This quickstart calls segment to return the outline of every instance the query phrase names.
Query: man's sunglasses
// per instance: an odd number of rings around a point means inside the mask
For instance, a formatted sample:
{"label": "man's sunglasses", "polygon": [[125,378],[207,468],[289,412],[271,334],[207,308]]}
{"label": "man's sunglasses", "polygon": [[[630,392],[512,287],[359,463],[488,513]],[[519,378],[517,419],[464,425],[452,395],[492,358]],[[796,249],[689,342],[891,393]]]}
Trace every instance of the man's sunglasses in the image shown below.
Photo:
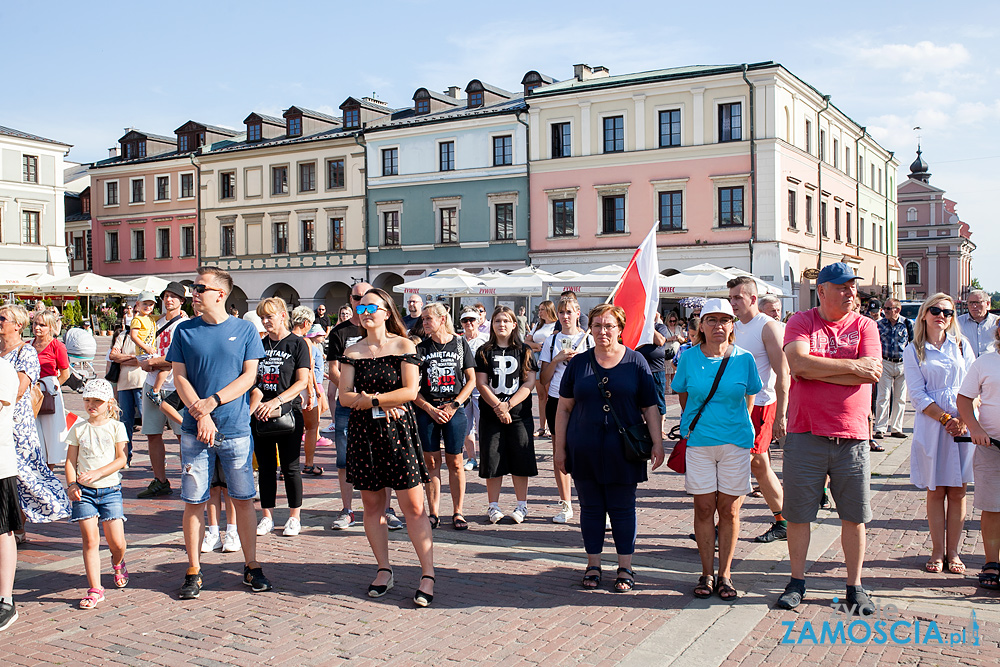
{"label": "man's sunglasses", "polygon": [[385,310],[388,312],[385,308],[376,304],[369,304],[365,305],[359,305],[355,307],[355,310],[358,315],[371,314],[375,314],[379,310]]}
{"label": "man's sunglasses", "polygon": [[932,306],[927,309],[932,315],[936,316],[943,315],[947,318],[953,317],[955,312],[953,309],[943,309],[936,306]]}
{"label": "man's sunglasses", "polygon": [[204,284],[191,284],[191,289],[195,292],[199,294],[203,294],[207,291],[213,291],[224,292],[223,289],[211,287]]}
{"label": "man's sunglasses", "polygon": [[360,301],[363,297],[363,295],[358,295],[352,294],[351,293],[350,298],[355,301]]}

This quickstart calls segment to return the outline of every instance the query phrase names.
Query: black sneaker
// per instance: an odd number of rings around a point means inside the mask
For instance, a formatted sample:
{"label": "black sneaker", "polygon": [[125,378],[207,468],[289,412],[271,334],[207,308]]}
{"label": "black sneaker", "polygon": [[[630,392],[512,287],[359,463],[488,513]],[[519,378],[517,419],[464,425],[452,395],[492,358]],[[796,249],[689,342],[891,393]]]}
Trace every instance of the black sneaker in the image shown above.
{"label": "black sneaker", "polygon": [[261,567],[251,568],[245,564],[244,570],[243,583],[251,587],[253,592],[263,592],[272,590],[272,585],[263,573]]}
{"label": "black sneaker", "polygon": [[786,587],[784,591],[777,601],[775,607],[781,609],[793,609],[797,607],[805,597],[805,592],[804,588],[792,582],[790,582]]}
{"label": "black sneaker", "polygon": [[149,484],[145,490],[141,491],[137,494],[137,498],[142,499],[146,499],[161,496],[171,495],[173,492],[169,480],[163,482],[155,478]]}
{"label": "black sneaker", "polygon": [[861,585],[853,588],[848,588],[845,602],[848,609],[853,610],[853,613],[860,616],[870,616],[874,614],[876,610],[874,604],[872,603],[868,593]]}
{"label": "black sneaker", "polygon": [[820,505],[820,509],[828,510],[832,508],[832,504],[831,503],[828,494],[824,489],[821,499]]}
{"label": "black sneaker", "polygon": [[184,583],[181,588],[179,594],[180,599],[194,599],[199,598],[203,582],[201,572],[195,574],[186,574]]}
{"label": "black sneaker", "polygon": [[15,605],[13,603],[0,602],[0,631],[5,630],[13,624],[18,618],[18,614]]}
{"label": "black sneaker", "polygon": [[770,543],[774,541],[783,541],[787,539],[787,527],[776,520],[765,533],[755,538],[755,541],[759,543]]}

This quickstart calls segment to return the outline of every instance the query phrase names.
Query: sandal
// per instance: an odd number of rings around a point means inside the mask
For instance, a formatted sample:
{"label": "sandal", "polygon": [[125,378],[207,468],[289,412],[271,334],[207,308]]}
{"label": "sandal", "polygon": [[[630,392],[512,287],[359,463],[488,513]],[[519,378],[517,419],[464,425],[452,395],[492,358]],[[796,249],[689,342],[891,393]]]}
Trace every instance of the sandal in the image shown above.
{"label": "sandal", "polygon": [[26,543],[28,539],[25,531],[18,532],[14,531],[15,543],[18,545]]}
{"label": "sandal", "polygon": [[[433,600],[434,596],[432,593],[428,593],[422,590],[418,586],[418,588],[413,597],[414,604],[419,607],[426,607],[430,605]],[[434,577],[430,575],[423,575],[421,578],[421,583],[423,579],[428,579],[434,582],[436,581]]]}
{"label": "sandal", "polygon": [[953,574],[957,574],[961,575],[966,572],[966,567],[964,563],[957,557],[948,560],[947,567],[948,571]]}
{"label": "sandal", "polygon": [[885,447],[879,444],[872,440],[870,443],[870,452],[885,452]]}
{"label": "sandal", "polygon": [[725,601],[732,601],[736,600],[738,596],[738,592],[733,585],[730,577],[719,577],[716,586],[716,592],[721,599]]}
{"label": "sandal", "polygon": [[935,560],[931,559],[926,563],[924,568],[926,572],[931,573],[941,573],[943,570],[943,560]]}
{"label": "sandal", "polygon": [[105,601],[104,588],[90,588],[87,595],[80,600],[79,607],[82,609],[94,609],[98,603]]}
{"label": "sandal", "polygon": [[117,565],[113,565],[115,586],[120,589],[126,587],[129,582],[129,573],[126,567],[124,559]]}
{"label": "sandal", "polygon": [[436,529],[440,522],[438,515],[430,514],[429,519],[430,525],[432,529]]}
{"label": "sandal", "polygon": [[302,467],[302,473],[304,474],[316,476],[321,476],[324,472],[323,468],[319,466],[315,465],[310,465]]}
{"label": "sandal", "polygon": [[457,513],[452,515],[453,527],[456,530],[468,530],[469,524],[461,513]]}
{"label": "sandal", "polygon": [[713,575],[703,575],[699,577],[698,584],[693,591],[694,596],[701,599],[707,599],[713,595],[715,588],[715,579]]}
{"label": "sandal", "polygon": [[[635,583],[633,570],[623,567],[618,567],[617,572],[618,576],[614,583],[614,590],[618,593],[622,593],[631,592],[634,588]],[[626,576],[622,576],[623,572]]]}
{"label": "sandal", "polygon": [[[582,587],[586,589],[595,589],[599,587],[601,582],[601,568],[598,566],[588,566],[582,579],[581,582]],[[598,574],[587,574],[592,571],[596,572]]]}
{"label": "sandal", "polygon": [[763,497],[763,493],[761,491],[759,486],[755,486],[749,495],[751,497],[757,498],[761,498]]}
{"label": "sandal", "polygon": [[393,588],[394,584],[394,575],[392,570],[388,568],[377,568],[376,578],[379,572],[389,572],[389,577],[387,583],[383,585],[377,585],[373,584],[369,585],[367,592],[368,596],[372,598],[380,598]]}
{"label": "sandal", "polygon": [[[984,565],[982,571],[978,574],[979,586],[987,589],[994,590],[1000,589],[1000,562],[989,562]],[[986,570],[994,570],[994,572],[986,572]]]}

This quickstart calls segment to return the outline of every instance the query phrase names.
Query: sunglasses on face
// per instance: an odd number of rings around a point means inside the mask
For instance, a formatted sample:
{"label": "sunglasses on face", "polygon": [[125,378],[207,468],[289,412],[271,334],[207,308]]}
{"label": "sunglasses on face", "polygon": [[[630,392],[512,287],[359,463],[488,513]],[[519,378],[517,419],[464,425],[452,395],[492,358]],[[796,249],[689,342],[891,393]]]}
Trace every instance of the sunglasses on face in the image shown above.
{"label": "sunglasses on face", "polygon": [[366,305],[360,305],[356,306],[355,310],[358,315],[371,314],[375,314],[379,310],[386,310],[385,308],[376,304],[368,304]]}
{"label": "sunglasses on face", "polygon": [[223,292],[224,290],[217,288],[211,287],[204,284],[193,284],[190,288],[199,294],[203,294],[207,291],[214,291]]}
{"label": "sunglasses on face", "polygon": [[952,309],[943,309],[939,307],[935,306],[928,307],[928,312],[935,316],[943,315],[947,318],[953,317],[955,311]]}
{"label": "sunglasses on face", "polygon": [[352,294],[351,293],[350,298],[355,301],[360,301],[363,297],[363,295],[358,295]]}

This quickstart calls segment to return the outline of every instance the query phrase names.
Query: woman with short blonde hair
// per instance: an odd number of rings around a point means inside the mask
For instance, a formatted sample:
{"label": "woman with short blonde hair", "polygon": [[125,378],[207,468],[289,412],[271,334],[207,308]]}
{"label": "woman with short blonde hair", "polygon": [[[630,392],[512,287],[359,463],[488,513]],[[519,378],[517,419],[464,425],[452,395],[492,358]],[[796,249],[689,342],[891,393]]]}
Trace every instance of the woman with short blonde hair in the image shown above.
{"label": "woman with short blonde hair", "polygon": [[66,428],[65,409],[61,390],[61,386],[70,377],[70,366],[66,346],[57,339],[60,321],[58,317],[48,310],[35,313],[33,319],[33,329],[34,337],[31,343],[37,353],[40,366],[39,385],[44,393],[52,397],[54,411],[46,413],[40,412],[36,418],[36,424],[46,460],[50,468],[66,461],[67,445],[61,435]]}

